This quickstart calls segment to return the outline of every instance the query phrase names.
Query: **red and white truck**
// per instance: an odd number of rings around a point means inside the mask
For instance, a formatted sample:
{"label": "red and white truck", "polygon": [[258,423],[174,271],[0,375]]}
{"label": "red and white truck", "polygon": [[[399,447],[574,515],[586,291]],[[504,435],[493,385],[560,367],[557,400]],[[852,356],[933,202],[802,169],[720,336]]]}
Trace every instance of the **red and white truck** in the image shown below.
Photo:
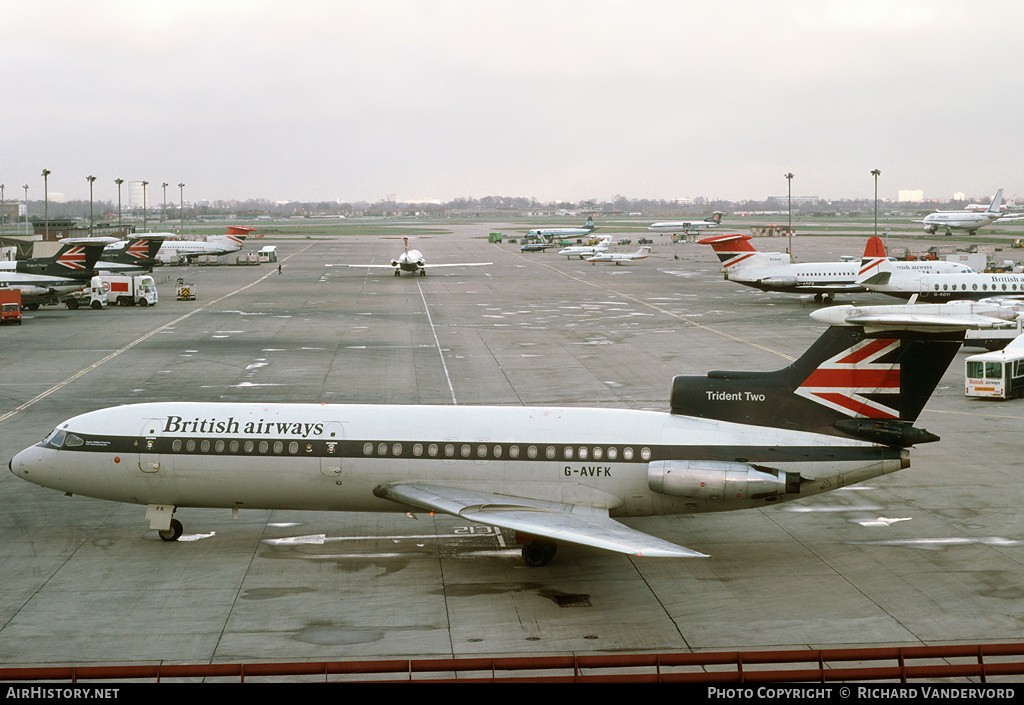
{"label": "red and white truck", "polygon": [[158,296],[154,280],[151,275],[126,275],[102,274],[100,277],[103,287],[107,290],[108,304],[112,305],[133,306],[137,305],[142,306],[156,305]]}

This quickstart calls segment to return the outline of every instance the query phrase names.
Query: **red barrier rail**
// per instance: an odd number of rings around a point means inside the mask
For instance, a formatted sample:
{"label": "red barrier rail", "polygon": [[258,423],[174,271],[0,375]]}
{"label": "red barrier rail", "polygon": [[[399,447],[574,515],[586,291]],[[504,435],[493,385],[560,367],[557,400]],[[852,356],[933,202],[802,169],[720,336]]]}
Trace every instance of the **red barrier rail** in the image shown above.
{"label": "red barrier rail", "polygon": [[[958,678],[986,683],[990,678],[1024,675],[1024,643],[770,651],[487,658],[461,658],[359,661],[171,665],[0,668],[0,681],[80,681],[153,680],[157,682],[204,679],[272,682],[276,680],[317,680],[345,682],[387,681],[444,682],[639,682],[734,683],[783,682],[829,683],[871,680],[893,682]],[[771,668],[804,663],[803,668]],[[912,660],[932,663],[911,664]]]}

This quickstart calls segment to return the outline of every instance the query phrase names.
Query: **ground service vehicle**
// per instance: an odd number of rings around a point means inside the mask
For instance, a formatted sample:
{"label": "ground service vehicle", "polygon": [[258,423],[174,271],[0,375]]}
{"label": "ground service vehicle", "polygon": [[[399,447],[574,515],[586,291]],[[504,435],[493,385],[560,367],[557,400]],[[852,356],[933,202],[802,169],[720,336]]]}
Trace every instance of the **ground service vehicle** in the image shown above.
{"label": "ground service vehicle", "polygon": [[108,297],[107,290],[99,276],[95,276],[90,281],[89,286],[62,299],[63,302],[68,308],[73,310],[84,306],[88,306],[96,310],[100,310],[106,306],[108,302]]}
{"label": "ground service vehicle", "polygon": [[1010,343],[1002,350],[970,356],[965,360],[965,396],[971,396],[1004,399],[1014,398],[1024,394],[1024,336],[1020,336]]}
{"label": "ground service vehicle", "polygon": [[178,301],[192,300],[196,300],[196,291],[194,283],[187,283],[181,278],[177,279],[176,292],[176,297]]}
{"label": "ground service vehicle", "polygon": [[137,305],[142,306],[155,305],[159,299],[152,275],[121,275],[105,274],[100,277],[103,287],[108,291],[108,303],[124,306],[132,306]]}
{"label": "ground service vehicle", "polygon": [[272,245],[266,245],[258,251],[258,259],[260,263],[267,262],[276,262],[278,258],[277,255],[277,247]]}
{"label": "ground service vehicle", "polygon": [[21,291],[18,289],[2,289],[0,292],[0,325],[9,323],[21,325],[22,320],[21,311],[22,302]]}

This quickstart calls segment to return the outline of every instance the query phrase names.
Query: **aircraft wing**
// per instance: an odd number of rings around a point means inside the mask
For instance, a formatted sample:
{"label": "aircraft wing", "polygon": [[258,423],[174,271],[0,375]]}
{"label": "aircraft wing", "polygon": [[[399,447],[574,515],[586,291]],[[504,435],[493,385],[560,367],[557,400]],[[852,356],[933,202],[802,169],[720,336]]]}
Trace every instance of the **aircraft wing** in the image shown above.
{"label": "aircraft wing", "polygon": [[580,505],[565,504],[421,483],[410,482],[385,485],[373,490],[377,495],[397,502],[432,511],[442,512],[472,521],[548,538],[640,556],[655,557],[708,557],[702,553],[681,547],[632,529],[610,518],[606,510]]}
{"label": "aircraft wing", "polygon": [[460,267],[483,266],[488,266],[494,263],[489,262],[481,262],[479,263],[453,263],[435,264],[425,263],[421,266],[425,269],[433,269],[445,267]]}
{"label": "aircraft wing", "polygon": [[838,283],[834,284],[819,284],[797,285],[795,291],[805,290],[817,292],[863,292],[864,288],[861,284],[849,283]]}
{"label": "aircraft wing", "polygon": [[[347,265],[348,267],[363,268],[380,268],[395,269],[394,265],[389,263],[387,264],[351,264]],[[324,265],[330,267],[335,265],[329,264]]]}
{"label": "aircraft wing", "polygon": [[933,326],[937,328],[943,328],[947,327],[951,330],[958,330],[967,328],[974,329],[1003,328],[1015,326],[1014,322],[981,315],[965,314],[955,314],[943,315],[922,313],[922,314],[905,313],[899,314],[891,313],[889,314],[875,314],[855,315],[846,317],[846,322],[866,326],[878,325],[889,326]]}

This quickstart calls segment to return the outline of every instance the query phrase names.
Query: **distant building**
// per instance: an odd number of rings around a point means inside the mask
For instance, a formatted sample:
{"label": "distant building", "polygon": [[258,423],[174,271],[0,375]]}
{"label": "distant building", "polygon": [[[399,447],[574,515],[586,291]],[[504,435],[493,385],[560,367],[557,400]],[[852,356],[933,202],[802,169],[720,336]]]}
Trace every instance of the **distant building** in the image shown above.
{"label": "distant building", "polygon": [[898,191],[897,202],[903,203],[904,202],[920,202],[924,201],[924,197],[923,190],[915,190],[905,189]]}

